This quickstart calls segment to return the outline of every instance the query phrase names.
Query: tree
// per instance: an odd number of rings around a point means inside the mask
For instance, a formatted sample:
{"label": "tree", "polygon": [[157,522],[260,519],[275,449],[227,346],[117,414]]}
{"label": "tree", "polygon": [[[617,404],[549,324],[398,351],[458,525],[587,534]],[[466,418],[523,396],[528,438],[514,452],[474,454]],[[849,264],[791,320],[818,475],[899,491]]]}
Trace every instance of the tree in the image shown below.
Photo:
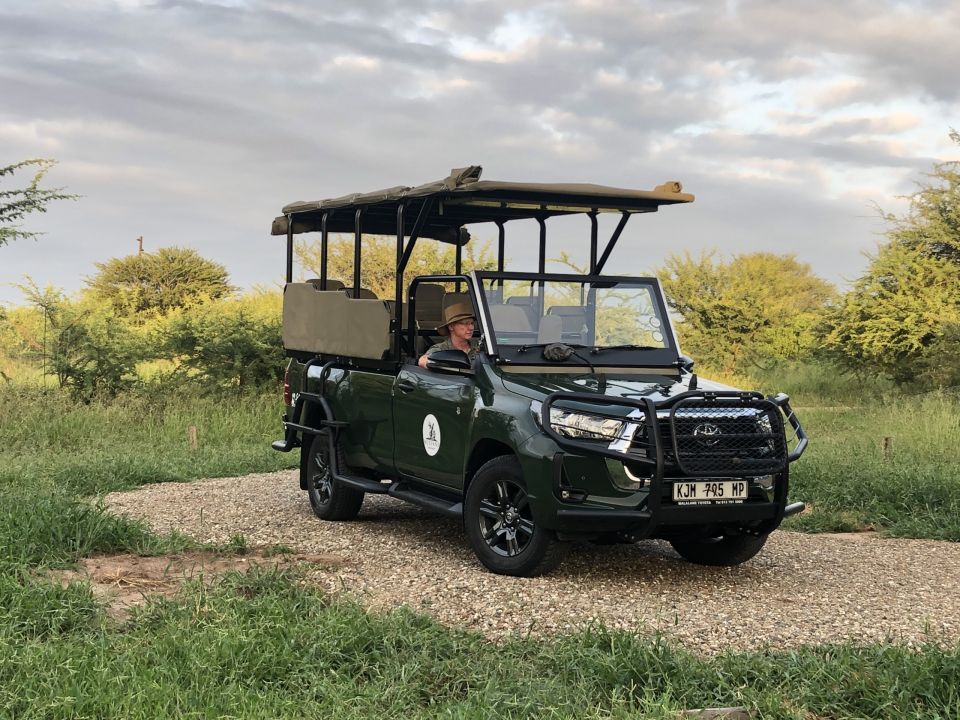
{"label": "tree", "polygon": [[[854,369],[886,374],[899,383],[939,384],[951,380],[952,372],[936,368],[942,360],[960,355],[956,328],[960,321],[960,162],[937,163],[911,197],[907,213],[901,217],[890,214],[883,215],[892,224],[887,233],[888,242],[871,257],[869,267],[831,315],[827,347],[838,355],[841,361]],[[950,137],[960,145],[960,134],[952,130]]]}
{"label": "tree", "polygon": [[168,318],[164,345],[171,358],[192,377],[199,377],[209,386],[245,388],[279,382],[283,375],[284,355],[281,337],[282,295],[276,291],[246,294],[242,297],[203,304],[187,311],[174,310]]}
{"label": "tree", "polygon": [[781,359],[799,359],[810,353],[818,344],[818,327],[823,310],[834,300],[836,292],[831,284],[813,274],[809,265],[800,262],[792,255],[781,256],[769,253],[755,253],[736,255],[727,262],[717,261],[715,251],[693,258],[688,253],[681,257],[672,254],[659,272],[669,306],[682,316],[678,327],[685,349],[711,367],[731,371],[751,363],[759,364]]}
{"label": "tree", "polygon": [[[361,286],[371,290],[381,299],[393,299],[396,274],[396,239],[382,236],[362,236]],[[420,275],[453,273],[455,266],[455,246],[427,239],[417,241],[404,276],[404,287],[414,277]],[[341,280],[348,286],[352,285],[353,271],[354,239],[331,236],[328,242],[328,278]],[[462,271],[495,269],[496,263],[491,254],[489,242],[476,249],[475,241],[465,246],[462,261]],[[302,266],[319,278],[321,263],[321,246],[319,241],[309,241],[296,244],[295,252]]]}
{"label": "tree", "polygon": [[0,246],[19,239],[35,238],[42,233],[21,230],[18,222],[32,212],[46,212],[48,204],[56,200],[75,199],[79,196],[64,193],[62,188],[40,188],[40,183],[48,171],[55,165],[55,160],[38,158],[26,160],[0,168],[0,178],[13,175],[19,170],[29,167],[36,167],[30,183],[24,188],[0,189]]}
{"label": "tree", "polygon": [[187,306],[206,300],[214,300],[228,296],[235,289],[228,283],[228,273],[222,265],[204,258],[190,248],[160,248],[156,253],[145,253],[112,259],[104,263],[96,263],[97,274],[86,280],[90,293],[110,303],[118,313],[128,316],[154,311],[163,314],[174,308]]}

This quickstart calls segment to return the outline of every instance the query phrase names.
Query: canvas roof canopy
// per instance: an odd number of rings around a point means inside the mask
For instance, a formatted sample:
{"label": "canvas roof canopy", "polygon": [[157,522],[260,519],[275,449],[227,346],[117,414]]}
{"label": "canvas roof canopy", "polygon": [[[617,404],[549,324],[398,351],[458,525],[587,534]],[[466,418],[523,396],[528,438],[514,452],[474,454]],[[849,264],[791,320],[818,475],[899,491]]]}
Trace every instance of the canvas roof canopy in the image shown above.
{"label": "canvas roof canopy", "polygon": [[321,230],[322,217],[327,214],[327,232],[340,233],[355,231],[355,214],[360,209],[362,232],[372,234],[397,235],[398,207],[405,203],[408,209],[403,214],[404,234],[409,236],[422,210],[427,210],[419,235],[457,244],[465,243],[469,236],[458,231],[461,226],[472,223],[509,221],[597,211],[627,213],[654,212],[662,205],[693,202],[695,196],[683,192],[681,183],[672,180],[651,190],[637,190],[582,183],[523,183],[480,180],[481,166],[470,166],[452,170],[449,176],[441,180],[413,187],[398,186],[381,190],[309,202],[299,201],[284,206],[282,215],[273,221],[271,235],[287,235],[288,217],[292,217],[294,234]]}

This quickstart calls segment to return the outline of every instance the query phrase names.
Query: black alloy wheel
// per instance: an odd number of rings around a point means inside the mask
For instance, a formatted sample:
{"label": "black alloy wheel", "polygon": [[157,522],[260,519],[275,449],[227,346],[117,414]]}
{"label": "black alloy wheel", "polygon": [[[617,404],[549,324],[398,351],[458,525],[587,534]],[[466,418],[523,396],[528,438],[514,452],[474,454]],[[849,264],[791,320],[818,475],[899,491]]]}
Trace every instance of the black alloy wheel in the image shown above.
{"label": "black alloy wheel", "polygon": [[478,470],[467,490],[464,506],[466,528],[468,539],[479,560],[490,570],[499,574],[522,576],[533,576],[543,574],[555,568],[562,560],[569,548],[568,544],[557,541],[554,533],[537,525],[534,519],[529,497],[518,462],[513,456],[502,456],[489,461]]}
{"label": "black alloy wheel", "polygon": [[[330,441],[328,430],[315,435],[311,444],[307,464],[307,487],[308,495],[314,514],[323,520],[350,520],[357,516],[363,501],[364,492],[340,485],[333,476],[330,464]],[[338,463],[341,468],[345,467],[338,447]]]}

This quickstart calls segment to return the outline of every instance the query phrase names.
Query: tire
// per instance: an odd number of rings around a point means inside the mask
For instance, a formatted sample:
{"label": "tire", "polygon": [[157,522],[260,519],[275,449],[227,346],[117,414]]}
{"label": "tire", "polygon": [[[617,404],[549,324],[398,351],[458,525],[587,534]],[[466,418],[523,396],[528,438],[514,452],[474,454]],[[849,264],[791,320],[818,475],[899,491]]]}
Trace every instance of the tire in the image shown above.
{"label": "tire", "polygon": [[[362,505],[364,492],[340,485],[332,476],[329,465],[329,434],[325,431],[315,435],[311,443],[306,466],[307,491],[311,506],[315,515],[324,520],[350,520],[356,517]],[[343,457],[338,444],[338,466],[344,469]]]}
{"label": "tire", "polygon": [[757,555],[767,541],[768,534],[760,535],[721,535],[716,537],[691,540],[670,540],[671,545],[680,556],[691,563],[709,566],[735,566],[743,563]]}
{"label": "tire", "polygon": [[468,488],[464,503],[464,519],[468,541],[481,563],[494,573],[513,576],[532,577],[549,572],[560,564],[569,550],[569,544],[557,540],[554,532],[535,524],[520,466],[513,456],[504,456],[490,460],[478,470]]}

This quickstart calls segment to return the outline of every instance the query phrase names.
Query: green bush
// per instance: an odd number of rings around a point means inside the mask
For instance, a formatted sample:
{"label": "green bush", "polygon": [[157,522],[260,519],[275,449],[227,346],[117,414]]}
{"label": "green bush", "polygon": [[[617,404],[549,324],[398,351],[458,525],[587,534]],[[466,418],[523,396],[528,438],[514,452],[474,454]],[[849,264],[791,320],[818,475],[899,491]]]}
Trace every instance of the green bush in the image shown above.
{"label": "green bush", "polygon": [[176,311],[170,314],[165,331],[165,347],[170,356],[193,377],[220,387],[245,387],[274,385],[282,379],[285,359],[281,338],[281,318],[282,298],[279,293],[258,293],[234,299],[202,304],[185,311]]}

